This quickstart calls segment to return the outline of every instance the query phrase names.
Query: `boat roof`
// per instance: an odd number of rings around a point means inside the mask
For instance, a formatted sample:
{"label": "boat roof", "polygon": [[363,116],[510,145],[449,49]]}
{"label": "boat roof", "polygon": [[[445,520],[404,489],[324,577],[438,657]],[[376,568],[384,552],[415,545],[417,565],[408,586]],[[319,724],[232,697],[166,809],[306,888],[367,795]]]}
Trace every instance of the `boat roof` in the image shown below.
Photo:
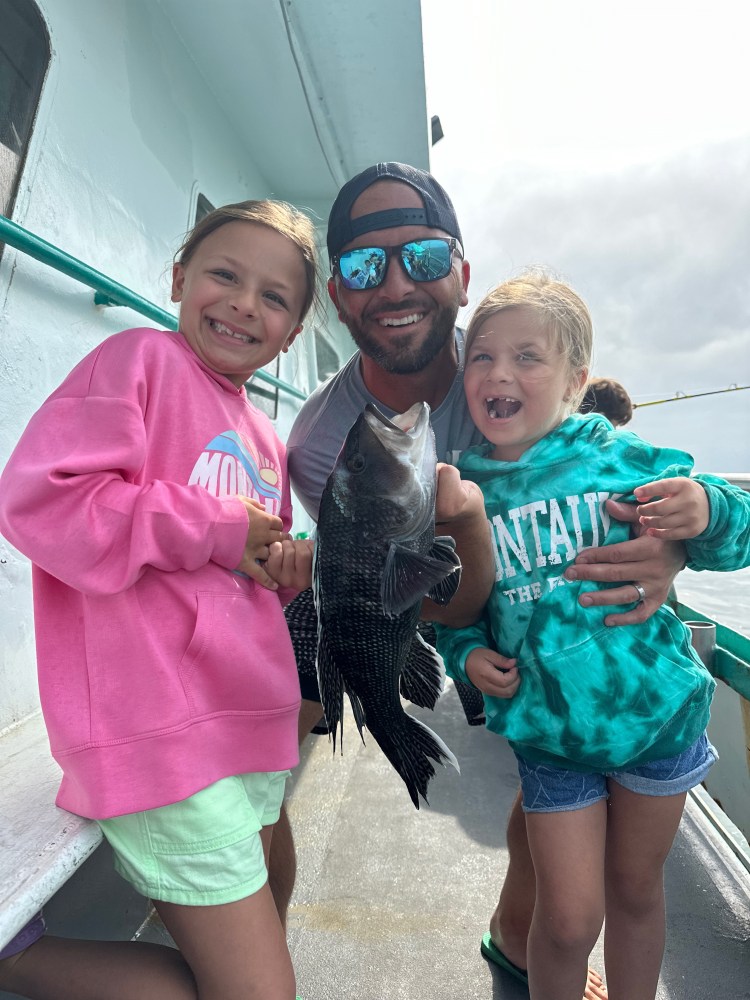
{"label": "boat roof", "polygon": [[157,0],[210,90],[278,196],[301,201],[331,201],[344,181],[372,163],[396,158],[428,170],[430,144],[426,105],[420,4],[414,0],[382,0],[375,6],[355,5],[350,16],[339,0],[318,0],[314,4],[302,2],[241,3],[236,0],[214,0],[210,3],[187,3],[183,0]]}

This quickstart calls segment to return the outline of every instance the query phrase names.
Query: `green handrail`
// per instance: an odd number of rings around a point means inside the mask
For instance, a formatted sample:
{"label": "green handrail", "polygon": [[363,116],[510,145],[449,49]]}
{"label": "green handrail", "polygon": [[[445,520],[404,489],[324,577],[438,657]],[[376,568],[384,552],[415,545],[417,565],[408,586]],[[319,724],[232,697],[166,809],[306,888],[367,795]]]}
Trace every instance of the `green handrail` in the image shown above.
{"label": "green handrail", "polygon": [[[41,262],[95,290],[94,300],[96,304],[121,305],[129,308],[171,330],[178,329],[178,321],[174,314],[166,311],[119,283],[20,226],[4,216],[0,214],[0,240]],[[254,376],[303,401],[308,397],[300,390],[260,368]]]}

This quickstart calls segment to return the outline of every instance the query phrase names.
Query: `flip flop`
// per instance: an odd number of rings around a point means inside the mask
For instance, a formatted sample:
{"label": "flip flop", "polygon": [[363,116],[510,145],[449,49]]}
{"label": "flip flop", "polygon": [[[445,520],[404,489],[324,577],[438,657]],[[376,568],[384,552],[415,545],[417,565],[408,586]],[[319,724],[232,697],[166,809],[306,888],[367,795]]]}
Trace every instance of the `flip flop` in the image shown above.
{"label": "flip flop", "polygon": [[481,954],[489,961],[492,962],[528,986],[528,974],[526,970],[519,967],[512,963],[494,943],[492,940],[489,931],[483,935],[480,947]]}

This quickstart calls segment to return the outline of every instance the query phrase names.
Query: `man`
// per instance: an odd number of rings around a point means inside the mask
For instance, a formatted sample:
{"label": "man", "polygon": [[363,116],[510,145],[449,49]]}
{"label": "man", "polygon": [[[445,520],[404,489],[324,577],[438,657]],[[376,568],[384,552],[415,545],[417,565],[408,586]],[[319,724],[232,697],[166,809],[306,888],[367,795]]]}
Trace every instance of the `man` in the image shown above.
{"label": "man", "polygon": [[[363,171],[343,186],[331,210],[327,243],[332,269],[327,291],[359,350],[341,370],[313,393],[298,415],[288,440],[289,467],[294,491],[312,517],[316,519],[320,498],[345,436],[368,401],[390,416],[405,411],[418,400],[429,403],[440,462],[455,462],[462,450],[479,440],[465,404],[462,367],[464,332],[454,325],[460,307],[466,305],[470,272],[455,212],[447,194],[430,174],[401,163],[380,163]],[[443,609],[425,600],[422,617],[456,626],[474,622],[495,579],[481,494],[449,464],[439,467],[436,519],[441,533],[454,535],[464,566],[471,566],[451,603]],[[645,620],[665,598],[673,576],[684,563],[681,550],[645,537],[580,555],[568,572],[586,580],[622,582],[623,586],[586,595],[589,605],[633,604],[633,580],[638,581],[643,599],[634,610],[609,616],[607,624],[626,624]],[[489,925],[496,952],[520,970],[525,969],[526,938],[534,906],[534,877],[520,801],[516,799],[508,826],[509,868],[500,901]],[[278,907],[284,912],[293,888],[295,867],[293,842],[286,815],[282,813],[271,848],[269,877]],[[301,675],[303,697],[299,733],[302,741],[322,716],[314,675]],[[587,996],[605,996],[594,979]],[[610,512],[628,517],[625,505],[611,505]],[[473,710],[464,702],[469,722]],[[498,687],[506,683],[499,673]]]}

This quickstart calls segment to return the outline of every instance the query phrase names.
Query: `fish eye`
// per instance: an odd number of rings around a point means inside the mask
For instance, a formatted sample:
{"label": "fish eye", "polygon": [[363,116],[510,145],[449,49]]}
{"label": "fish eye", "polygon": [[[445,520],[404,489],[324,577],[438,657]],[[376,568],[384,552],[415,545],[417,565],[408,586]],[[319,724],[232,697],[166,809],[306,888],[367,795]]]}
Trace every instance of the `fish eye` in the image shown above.
{"label": "fish eye", "polygon": [[361,473],[364,469],[366,465],[366,461],[364,457],[361,453],[356,453],[348,459],[347,466],[349,471],[355,474]]}

